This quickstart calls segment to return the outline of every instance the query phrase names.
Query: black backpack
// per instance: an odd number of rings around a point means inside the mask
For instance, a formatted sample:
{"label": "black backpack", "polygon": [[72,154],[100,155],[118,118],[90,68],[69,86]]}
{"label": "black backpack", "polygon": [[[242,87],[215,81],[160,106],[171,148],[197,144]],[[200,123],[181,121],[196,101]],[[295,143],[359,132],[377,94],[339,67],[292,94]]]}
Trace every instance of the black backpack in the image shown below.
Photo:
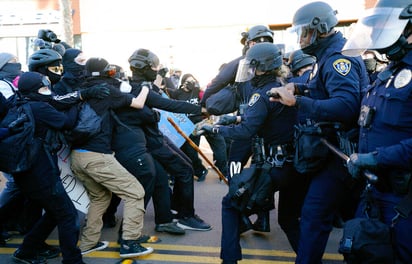
{"label": "black backpack", "polygon": [[68,143],[75,145],[80,145],[85,143],[92,137],[98,133],[101,129],[101,123],[102,117],[98,115],[95,111],[90,105],[90,104],[86,102],[82,102],[78,105],[79,109],[77,120],[74,128],[70,130],[65,132],[65,137]]}
{"label": "black backpack", "polygon": [[379,209],[376,205],[371,193],[371,185],[367,184],[361,199],[360,207],[364,213],[364,215],[347,221],[344,226],[341,240],[339,246],[339,251],[344,257],[345,262],[349,264],[378,264],[395,263],[392,245],[392,235],[391,228],[380,220],[380,214]]}
{"label": "black backpack", "polygon": [[16,99],[15,104],[8,112],[1,122],[0,127],[8,128],[12,131],[11,135],[0,141],[0,171],[12,174],[23,172],[28,170],[36,160],[37,154],[42,144],[40,140],[34,137],[35,123],[31,108],[28,102],[22,99]]}

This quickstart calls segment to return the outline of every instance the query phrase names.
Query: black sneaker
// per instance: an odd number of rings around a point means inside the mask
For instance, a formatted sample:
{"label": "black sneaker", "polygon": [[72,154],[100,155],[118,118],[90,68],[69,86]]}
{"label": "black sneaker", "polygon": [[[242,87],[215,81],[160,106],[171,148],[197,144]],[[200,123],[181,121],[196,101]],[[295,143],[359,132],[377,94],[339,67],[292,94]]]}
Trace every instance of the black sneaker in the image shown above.
{"label": "black sneaker", "polygon": [[181,235],[185,234],[185,230],[181,228],[174,222],[169,222],[171,223],[157,224],[155,227],[155,231],[160,232],[166,232],[172,234]]}
{"label": "black sneaker", "polygon": [[177,226],[183,229],[199,231],[208,231],[212,229],[212,227],[208,224],[203,221],[199,216],[195,215],[191,217],[185,217],[178,219]]}
{"label": "black sneaker", "polygon": [[204,181],[208,173],[208,170],[206,169],[204,170],[200,173],[199,174],[197,181],[200,182]]}
{"label": "black sneaker", "polygon": [[17,249],[14,253],[12,257],[13,262],[15,263],[32,264],[46,264],[47,262],[46,258],[39,256],[32,256],[24,254],[20,249]]}
{"label": "black sneaker", "polygon": [[123,258],[135,257],[140,256],[147,255],[153,252],[153,248],[150,247],[146,248],[142,246],[134,240],[123,240],[121,245],[120,246],[120,257]]}
{"label": "black sneaker", "polygon": [[108,247],[109,243],[108,241],[99,241],[95,246],[87,250],[81,252],[82,255],[90,253],[94,251],[102,250]]}
{"label": "black sneaker", "polygon": [[45,243],[38,252],[38,255],[47,259],[50,259],[58,257],[60,255],[61,251],[59,247],[49,245]]}

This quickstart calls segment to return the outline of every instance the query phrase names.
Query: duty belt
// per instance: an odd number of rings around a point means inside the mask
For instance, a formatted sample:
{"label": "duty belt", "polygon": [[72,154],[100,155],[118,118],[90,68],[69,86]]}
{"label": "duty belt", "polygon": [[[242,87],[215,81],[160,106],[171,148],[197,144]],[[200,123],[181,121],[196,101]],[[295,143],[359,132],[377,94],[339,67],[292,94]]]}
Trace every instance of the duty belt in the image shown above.
{"label": "duty belt", "polygon": [[285,162],[293,162],[294,150],[293,144],[289,143],[290,144],[274,145],[270,145],[268,146],[268,150],[269,154],[267,158],[267,162],[271,164],[273,168],[274,167],[281,167],[283,166]]}

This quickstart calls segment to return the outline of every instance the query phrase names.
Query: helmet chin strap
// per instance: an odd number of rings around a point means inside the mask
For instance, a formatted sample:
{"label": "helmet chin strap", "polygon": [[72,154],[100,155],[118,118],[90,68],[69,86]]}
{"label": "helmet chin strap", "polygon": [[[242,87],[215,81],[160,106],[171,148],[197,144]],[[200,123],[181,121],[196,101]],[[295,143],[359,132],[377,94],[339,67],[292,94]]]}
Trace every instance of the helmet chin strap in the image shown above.
{"label": "helmet chin strap", "polygon": [[412,44],[411,44],[407,42],[407,38],[403,34],[394,44],[389,47],[383,49],[377,50],[378,52],[386,54],[387,58],[390,60],[394,61],[398,61],[402,59],[406,53],[410,50],[412,50]]}

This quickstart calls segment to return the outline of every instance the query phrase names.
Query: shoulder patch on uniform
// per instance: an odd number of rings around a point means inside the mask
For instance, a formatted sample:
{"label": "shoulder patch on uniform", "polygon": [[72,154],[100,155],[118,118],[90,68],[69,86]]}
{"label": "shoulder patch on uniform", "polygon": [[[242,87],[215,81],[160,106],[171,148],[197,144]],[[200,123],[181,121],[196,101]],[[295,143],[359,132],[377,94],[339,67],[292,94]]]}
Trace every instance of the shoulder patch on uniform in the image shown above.
{"label": "shoulder patch on uniform", "polygon": [[395,88],[397,89],[405,87],[408,83],[409,84],[412,78],[412,74],[411,70],[407,69],[404,69],[398,73],[395,78],[394,85]]}
{"label": "shoulder patch on uniform", "polygon": [[249,107],[253,106],[259,99],[260,98],[260,94],[258,93],[254,93],[250,98],[248,104]]}
{"label": "shoulder patch on uniform", "polygon": [[335,60],[333,63],[333,68],[340,74],[344,76],[345,76],[350,72],[351,68],[351,62],[347,59],[342,58]]}

